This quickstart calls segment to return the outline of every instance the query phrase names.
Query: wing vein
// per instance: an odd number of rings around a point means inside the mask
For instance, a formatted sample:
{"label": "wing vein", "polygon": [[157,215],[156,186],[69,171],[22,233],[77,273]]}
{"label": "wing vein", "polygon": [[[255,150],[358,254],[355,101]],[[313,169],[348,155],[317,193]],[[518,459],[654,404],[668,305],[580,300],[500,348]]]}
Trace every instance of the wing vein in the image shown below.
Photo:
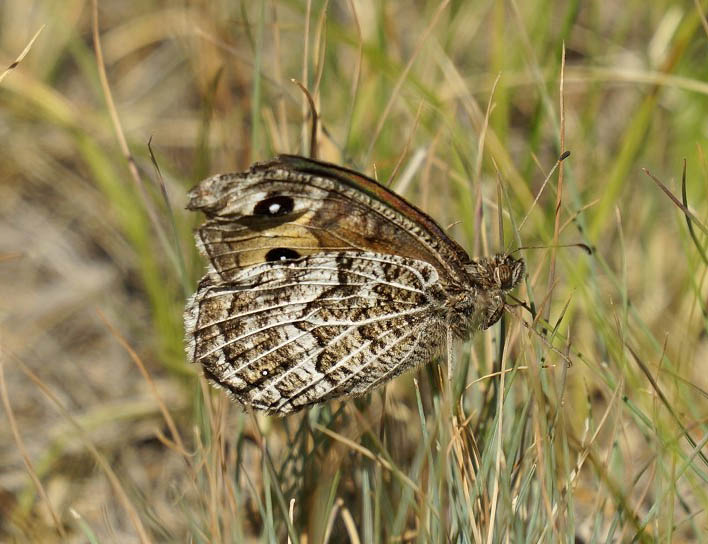
{"label": "wing vein", "polygon": [[357,327],[405,316],[412,316],[427,311],[428,307],[422,307],[417,309],[408,311],[391,313],[367,319],[352,323],[351,321],[323,321],[319,323],[313,323],[309,318],[323,308],[318,308],[306,316],[300,319],[274,323],[253,331],[249,332],[222,344],[214,348],[205,354],[200,355],[197,360],[204,358],[211,354],[237,342],[261,332],[280,326],[296,323],[308,322],[314,325],[308,332],[311,332],[316,329],[321,327],[338,326],[344,326],[348,327],[342,334],[346,333]]}
{"label": "wing vein", "polygon": [[[418,346],[420,342],[420,336],[425,328],[421,324],[420,326],[408,332],[388,345],[385,349],[378,353],[364,364],[359,366],[355,371],[350,374],[344,379],[326,391],[325,395],[343,384],[362,372],[366,368],[377,361],[384,355],[408,337],[417,332],[419,333],[418,337],[409,351],[403,358],[387,375],[400,367]],[[326,373],[320,378],[314,382],[303,387],[294,393],[287,399],[283,401],[276,407],[276,411],[280,411],[284,405],[302,395],[306,390],[316,386],[319,383],[326,378],[327,374],[334,371],[352,357],[369,345],[373,341],[369,341],[363,346],[335,365]],[[377,340],[386,336],[392,330],[388,330],[378,337]],[[380,379],[371,384],[366,390],[372,389],[374,383],[379,383]]]}

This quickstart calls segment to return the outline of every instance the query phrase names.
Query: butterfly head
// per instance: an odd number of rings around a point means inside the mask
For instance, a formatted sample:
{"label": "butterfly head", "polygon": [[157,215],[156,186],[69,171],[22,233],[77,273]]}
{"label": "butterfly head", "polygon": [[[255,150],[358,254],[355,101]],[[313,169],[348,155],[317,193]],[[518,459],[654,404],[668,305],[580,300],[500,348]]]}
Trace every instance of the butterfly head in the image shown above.
{"label": "butterfly head", "polygon": [[489,258],[482,258],[477,261],[470,264],[467,269],[473,283],[484,290],[498,290],[504,292],[512,290],[518,284],[522,277],[525,269],[524,261],[507,254],[497,254],[493,257]]}
{"label": "butterfly head", "polygon": [[490,258],[482,258],[470,264],[467,269],[471,280],[486,303],[482,306],[481,328],[486,329],[495,324],[501,317],[506,307],[504,295],[518,284],[523,276],[525,268],[525,261],[506,254],[498,254]]}
{"label": "butterfly head", "polygon": [[505,291],[511,290],[518,284],[522,277],[525,269],[525,262],[521,259],[517,259],[509,255],[497,254],[492,260],[493,277],[496,284],[499,288]]}

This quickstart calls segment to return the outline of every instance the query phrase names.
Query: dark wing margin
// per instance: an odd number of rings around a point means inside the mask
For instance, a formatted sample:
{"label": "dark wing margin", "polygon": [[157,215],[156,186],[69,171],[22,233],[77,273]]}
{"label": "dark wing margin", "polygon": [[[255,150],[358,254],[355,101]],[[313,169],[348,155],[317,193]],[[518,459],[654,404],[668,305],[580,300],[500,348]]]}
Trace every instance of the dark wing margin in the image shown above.
{"label": "dark wing margin", "polygon": [[281,154],[274,160],[265,164],[269,166],[281,164],[288,168],[311,175],[333,178],[359,192],[395,211],[399,217],[396,222],[403,222],[407,231],[414,235],[417,243],[425,246],[437,262],[426,261],[444,270],[455,279],[465,278],[463,267],[470,262],[469,255],[460,245],[449,237],[433,218],[372,178],[354,170],[330,163],[295,155]]}

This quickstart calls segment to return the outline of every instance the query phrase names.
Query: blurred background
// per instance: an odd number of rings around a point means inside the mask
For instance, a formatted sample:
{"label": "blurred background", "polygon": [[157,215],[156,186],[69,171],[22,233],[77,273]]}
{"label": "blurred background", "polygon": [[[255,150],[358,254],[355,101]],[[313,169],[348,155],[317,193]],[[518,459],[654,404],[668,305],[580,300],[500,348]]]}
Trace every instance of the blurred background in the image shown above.
{"label": "blurred background", "polygon": [[[4,410],[0,425],[0,540],[10,542],[292,542],[650,541],[695,542],[708,534],[708,340],[706,336],[706,180],[708,1],[424,1],[99,1],[98,6],[83,0],[5,0],[0,3],[0,71],[13,64],[41,28],[27,55],[0,80],[0,387]],[[184,210],[187,190],[207,175],[244,169],[279,152],[308,154],[309,109],[293,77],[310,89],[320,114],[320,157],[373,175],[436,218],[474,256],[530,245],[585,243],[595,251],[564,247],[522,251],[529,277],[516,295],[533,305],[538,319],[517,307],[496,327],[457,347],[460,362],[452,411],[441,358],[361,400],[334,402],[282,420],[244,413],[203,381],[183,353],[182,307],[204,270],[191,235],[200,218]],[[680,199],[683,160],[693,236],[683,212],[642,169],[647,169]],[[573,153],[553,172],[557,159],[566,149]],[[97,60],[94,31],[101,41],[102,61]]]}

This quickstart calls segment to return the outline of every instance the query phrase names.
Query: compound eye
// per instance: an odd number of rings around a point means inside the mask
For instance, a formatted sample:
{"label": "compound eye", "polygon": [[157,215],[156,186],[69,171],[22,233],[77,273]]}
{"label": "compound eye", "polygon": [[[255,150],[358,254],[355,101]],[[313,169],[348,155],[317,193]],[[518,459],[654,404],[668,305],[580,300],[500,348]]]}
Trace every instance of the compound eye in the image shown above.
{"label": "compound eye", "polygon": [[513,285],[513,281],[511,268],[507,264],[502,264],[497,267],[494,271],[495,282],[503,289],[510,289]]}

